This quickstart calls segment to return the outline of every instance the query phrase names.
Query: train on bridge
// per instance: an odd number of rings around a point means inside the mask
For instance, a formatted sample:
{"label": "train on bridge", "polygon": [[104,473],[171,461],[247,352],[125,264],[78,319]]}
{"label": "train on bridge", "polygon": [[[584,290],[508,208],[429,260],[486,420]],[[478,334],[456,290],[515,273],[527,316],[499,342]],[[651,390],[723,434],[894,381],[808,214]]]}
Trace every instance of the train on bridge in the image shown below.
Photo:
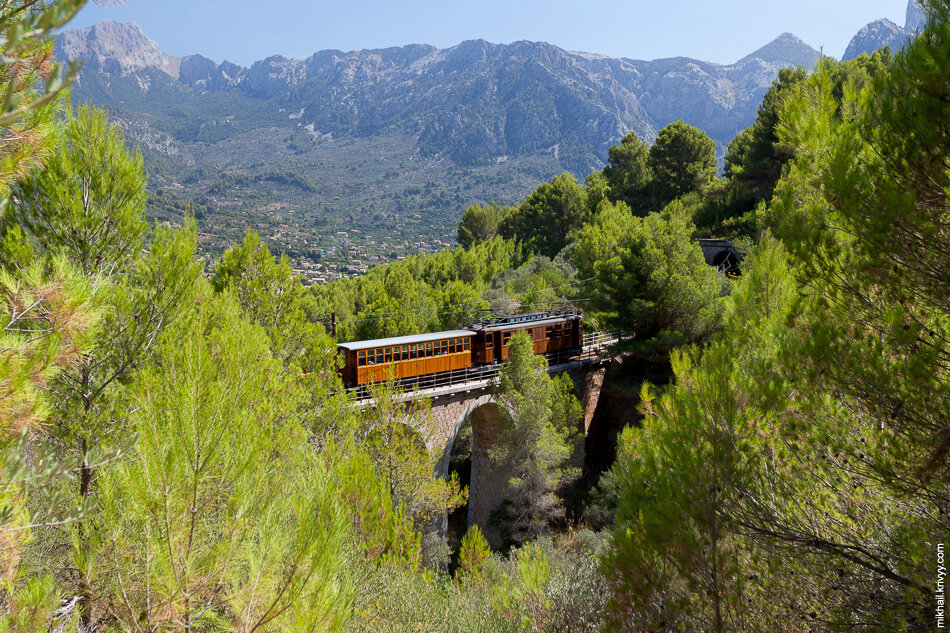
{"label": "train on bridge", "polygon": [[343,343],[338,344],[338,351],[345,361],[341,371],[344,384],[348,389],[361,389],[370,384],[394,378],[399,384],[438,384],[439,378],[476,372],[481,368],[492,368],[508,359],[508,343],[515,332],[525,332],[532,338],[534,353],[546,355],[550,362],[562,362],[580,353],[583,345],[583,316],[578,311],[565,312],[550,312],[513,316],[480,321],[463,329],[400,337]]}

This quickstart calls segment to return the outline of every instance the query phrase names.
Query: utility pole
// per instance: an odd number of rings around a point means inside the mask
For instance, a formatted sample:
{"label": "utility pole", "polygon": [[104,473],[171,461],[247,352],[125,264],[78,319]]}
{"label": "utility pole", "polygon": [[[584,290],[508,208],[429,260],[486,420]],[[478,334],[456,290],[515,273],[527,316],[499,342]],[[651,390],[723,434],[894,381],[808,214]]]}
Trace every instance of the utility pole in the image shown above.
{"label": "utility pole", "polygon": [[331,326],[331,334],[335,339],[337,335],[337,325],[336,314],[335,312],[331,312],[330,322]]}

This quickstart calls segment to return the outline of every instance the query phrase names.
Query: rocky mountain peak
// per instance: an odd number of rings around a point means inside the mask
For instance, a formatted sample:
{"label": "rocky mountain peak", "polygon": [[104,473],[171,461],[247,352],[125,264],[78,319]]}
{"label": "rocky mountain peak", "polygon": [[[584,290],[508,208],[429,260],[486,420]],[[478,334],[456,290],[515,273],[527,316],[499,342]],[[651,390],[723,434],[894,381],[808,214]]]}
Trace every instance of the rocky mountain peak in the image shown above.
{"label": "rocky mountain peak", "polygon": [[110,76],[125,76],[150,68],[160,70],[173,77],[177,77],[180,63],[179,59],[163,53],[155,42],[147,37],[136,22],[120,23],[112,20],[108,20],[89,27],[65,31],[58,36],[56,45],[58,54],[62,59],[84,59],[85,67]]}
{"label": "rocky mountain peak", "polygon": [[887,19],[882,19],[872,22],[861,29],[850,42],[842,61],[849,61],[859,56],[863,53],[871,53],[886,46],[890,48],[892,53],[899,51],[919,33],[925,27],[927,19],[927,13],[918,0],[909,0],[906,12],[905,26],[902,27]]}
{"label": "rocky mountain peak", "polygon": [[881,19],[870,23],[861,29],[850,42],[843,57],[844,61],[852,60],[864,53],[871,53],[886,46],[893,52],[900,50],[913,38],[912,34],[888,19]]}
{"label": "rocky mountain peak", "polygon": [[927,13],[918,0],[909,0],[906,15],[905,29],[912,33],[916,33],[922,31],[926,25],[927,17]]}
{"label": "rocky mountain peak", "polygon": [[809,68],[814,66],[819,56],[819,52],[794,35],[786,32],[777,37],[769,43],[738,61],[740,64],[756,59],[771,63],[796,66],[803,66]]}

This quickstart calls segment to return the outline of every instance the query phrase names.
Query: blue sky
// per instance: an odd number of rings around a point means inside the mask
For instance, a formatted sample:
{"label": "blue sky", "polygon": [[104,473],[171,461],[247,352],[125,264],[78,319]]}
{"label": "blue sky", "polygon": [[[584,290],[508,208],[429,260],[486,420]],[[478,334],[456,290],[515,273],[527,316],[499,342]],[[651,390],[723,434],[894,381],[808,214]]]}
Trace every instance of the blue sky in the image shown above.
{"label": "blue sky", "polygon": [[164,52],[179,56],[198,52],[219,62],[225,59],[244,65],[275,53],[299,59],[323,49],[351,50],[425,43],[445,48],[467,39],[483,38],[500,44],[520,40],[546,41],[568,49],[646,60],[680,55],[730,64],[784,32],[792,32],[815,48],[824,47],[825,53],[840,58],[852,36],[869,21],[886,17],[903,26],[907,0],[595,0],[569,2],[561,0],[470,0],[465,2],[414,0],[127,0],[118,7],[88,5],[69,26],[85,26],[103,20],[136,21]]}

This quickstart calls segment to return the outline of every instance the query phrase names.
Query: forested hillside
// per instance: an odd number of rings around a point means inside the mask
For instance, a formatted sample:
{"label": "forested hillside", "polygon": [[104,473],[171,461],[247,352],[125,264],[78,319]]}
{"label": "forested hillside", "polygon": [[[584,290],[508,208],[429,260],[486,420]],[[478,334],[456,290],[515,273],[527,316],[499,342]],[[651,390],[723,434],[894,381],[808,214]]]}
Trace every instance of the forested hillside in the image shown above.
{"label": "forested hillside", "polygon": [[[106,111],[66,100],[75,69],[51,64],[52,36],[84,4],[83,0],[22,0],[0,14],[4,106],[0,115],[0,293],[0,631],[143,631],[826,632],[924,632],[944,628],[944,546],[950,525],[950,136],[950,1],[930,0],[926,26],[905,49],[782,71],[763,98],[753,123],[730,142],[719,177],[714,140],[698,128],[675,120],[647,140],[632,130],[608,150],[606,164],[581,180],[563,172],[513,204],[471,204],[457,227],[458,248],[410,257],[357,278],[310,288],[251,230],[206,268],[198,258],[198,228],[186,209],[179,227],[149,223],[146,164]],[[336,342],[455,328],[489,312],[521,314],[560,303],[583,308],[585,325],[623,334],[614,350],[637,405],[626,410],[613,462],[604,473],[578,468],[584,417],[569,377],[550,375],[528,336],[515,335],[492,391],[498,424],[483,463],[499,474],[504,501],[485,526],[449,520],[469,503],[472,428],[459,428],[445,477],[431,440],[437,423],[428,400],[407,398],[392,381],[370,386],[371,401],[356,402],[339,379]],[[697,237],[728,235],[743,253],[740,274],[729,275],[706,264]],[[493,551],[483,529],[504,535]],[[339,319],[335,340],[327,318]]]}

